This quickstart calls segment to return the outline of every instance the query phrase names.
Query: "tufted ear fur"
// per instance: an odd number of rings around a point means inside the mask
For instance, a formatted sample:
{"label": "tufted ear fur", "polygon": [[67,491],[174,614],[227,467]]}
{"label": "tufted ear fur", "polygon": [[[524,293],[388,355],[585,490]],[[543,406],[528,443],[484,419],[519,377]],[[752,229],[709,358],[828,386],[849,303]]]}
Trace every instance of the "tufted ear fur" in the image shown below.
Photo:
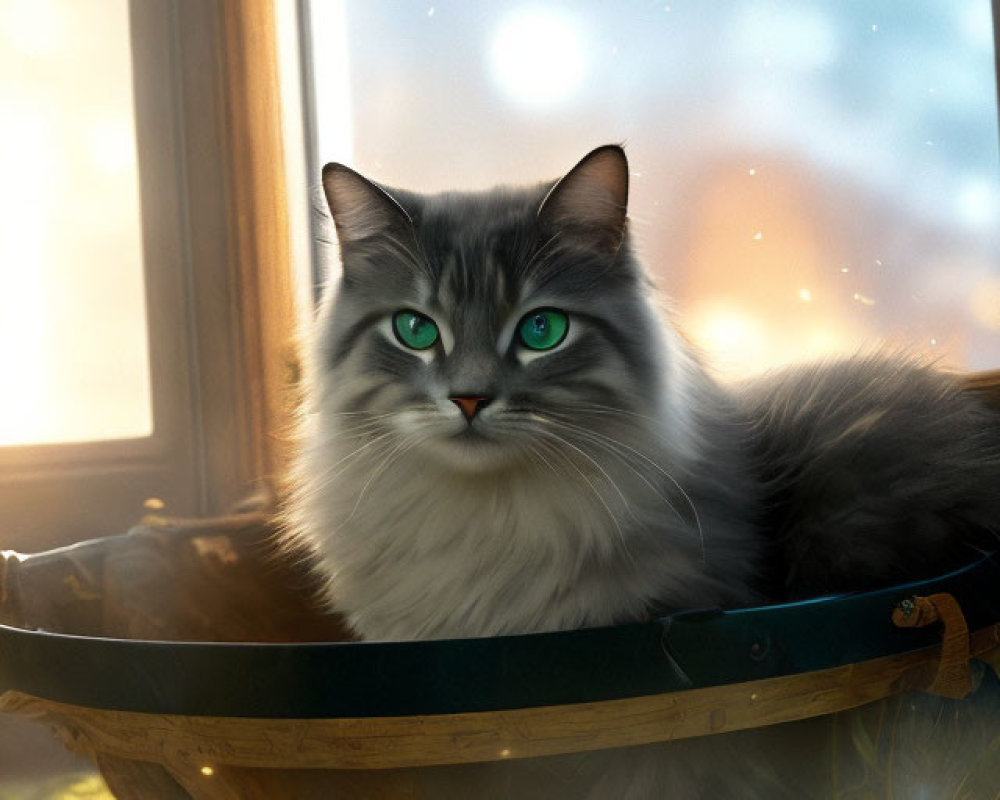
{"label": "tufted ear fur", "polygon": [[538,211],[539,224],[545,232],[571,231],[586,238],[592,245],[612,253],[617,252],[624,238],[626,227],[629,178],[627,157],[619,145],[605,145],[589,153],[548,192]]}
{"label": "tufted ear fur", "polygon": [[323,168],[323,187],[341,246],[349,246],[376,236],[389,235],[410,229],[412,221],[405,209],[385,190],[353,170],[338,163],[330,163]]}

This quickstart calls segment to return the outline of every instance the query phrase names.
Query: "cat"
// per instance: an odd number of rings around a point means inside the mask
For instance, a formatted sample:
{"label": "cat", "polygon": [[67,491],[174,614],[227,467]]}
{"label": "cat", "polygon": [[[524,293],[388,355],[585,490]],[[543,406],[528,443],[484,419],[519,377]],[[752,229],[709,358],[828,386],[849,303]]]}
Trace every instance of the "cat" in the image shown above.
{"label": "cat", "polygon": [[288,513],[289,539],[310,547],[331,603],[365,640],[491,636],[623,623],[691,607],[731,607],[861,589],[939,574],[994,545],[1000,517],[1000,433],[996,414],[960,388],[959,380],[907,355],[877,354],[777,372],[728,388],[715,381],[659,302],[631,244],[627,212],[629,166],[622,147],[608,144],[591,152],[560,179],[522,188],[430,195],[384,188],[341,164],[324,168],[323,185],[340,245],[343,274],[325,288],[309,355],[301,440]]}

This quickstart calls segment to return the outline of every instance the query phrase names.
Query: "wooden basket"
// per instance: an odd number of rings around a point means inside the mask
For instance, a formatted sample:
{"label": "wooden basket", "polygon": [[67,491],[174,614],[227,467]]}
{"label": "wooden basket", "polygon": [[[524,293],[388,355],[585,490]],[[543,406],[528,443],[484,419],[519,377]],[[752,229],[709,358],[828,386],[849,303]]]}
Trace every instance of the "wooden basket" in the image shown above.
{"label": "wooden basket", "polygon": [[1000,562],[994,556],[939,579],[848,597],[744,611],[689,613],[647,623],[594,630],[446,642],[356,643],[338,618],[321,612],[309,573],[276,551],[273,528],[265,516],[252,514],[202,521],[149,518],[129,533],[29,556],[4,552],[0,573],[0,709],[31,715],[53,726],[68,746],[91,757],[119,798],[417,797],[416,772],[425,767],[545,756],[687,738],[830,714],[915,689],[958,698],[971,691],[969,658],[997,661],[1000,642]]}

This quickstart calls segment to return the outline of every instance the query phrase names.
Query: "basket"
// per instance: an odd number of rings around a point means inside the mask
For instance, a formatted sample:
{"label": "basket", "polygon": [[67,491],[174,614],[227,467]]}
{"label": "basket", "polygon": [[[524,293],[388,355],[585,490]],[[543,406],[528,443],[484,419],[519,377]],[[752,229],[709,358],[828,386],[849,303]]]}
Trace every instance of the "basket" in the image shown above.
{"label": "basket", "polygon": [[[279,551],[270,518],[256,513],[199,521],[150,517],[130,532],[33,555],[4,552],[0,567],[0,709],[29,715],[50,724],[70,748],[93,758],[116,797],[128,798],[420,797],[420,771],[451,765],[513,761],[699,737],[833,715],[907,692],[922,691],[949,698],[963,698],[986,673],[975,661],[1000,665],[1000,556],[988,555],[960,570],[921,582],[864,593],[749,609],[689,611],[646,622],[614,627],[484,639],[355,643],[340,618],[322,611],[308,570]],[[855,728],[852,737],[875,770],[885,755]],[[969,386],[997,396],[995,380]],[[1000,771],[991,767],[986,780],[1000,782]]]}

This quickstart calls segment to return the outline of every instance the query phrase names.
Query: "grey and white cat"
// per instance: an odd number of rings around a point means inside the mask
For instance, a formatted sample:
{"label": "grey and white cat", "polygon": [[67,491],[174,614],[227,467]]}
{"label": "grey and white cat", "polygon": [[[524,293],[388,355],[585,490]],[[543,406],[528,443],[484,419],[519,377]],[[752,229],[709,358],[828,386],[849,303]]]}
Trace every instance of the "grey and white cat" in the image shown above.
{"label": "grey and white cat", "polygon": [[1000,522],[1000,433],[992,413],[961,392],[955,379],[904,359],[869,357],[771,375],[730,391],[715,384],[655,303],[649,282],[631,249],[627,222],[628,164],[621,148],[607,145],[592,152],[558,182],[472,194],[422,195],[380,187],[340,164],[324,169],[324,186],[341,246],[343,277],[327,287],[313,342],[292,525],[317,554],[333,603],[365,639],[481,636],[618,623],[689,606],[730,605],[869,587],[930,573],[970,559],[969,548]]}
{"label": "grey and white cat", "polygon": [[[621,147],[605,145],[586,156],[561,180],[524,188],[429,196],[382,188],[342,165],[327,165],[323,183],[341,247],[342,277],[327,287],[312,343],[300,453],[289,517],[291,535],[312,548],[333,604],[366,640],[483,636],[621,623],[687,607],[746,604],[870,587],[941,572],[994,542],[1000,517],[1000,430],[996,414],[962,391],[955,379],[906,358],[874,356],[771,374],[732,390],[716,385],[657,304],[645,273],[633,254],[627,223],[628,165]],[[604,764],[600,779],[618,785],[617,772],[648,773],[647,787],[664,781],[654,762],[632,754]]]}

